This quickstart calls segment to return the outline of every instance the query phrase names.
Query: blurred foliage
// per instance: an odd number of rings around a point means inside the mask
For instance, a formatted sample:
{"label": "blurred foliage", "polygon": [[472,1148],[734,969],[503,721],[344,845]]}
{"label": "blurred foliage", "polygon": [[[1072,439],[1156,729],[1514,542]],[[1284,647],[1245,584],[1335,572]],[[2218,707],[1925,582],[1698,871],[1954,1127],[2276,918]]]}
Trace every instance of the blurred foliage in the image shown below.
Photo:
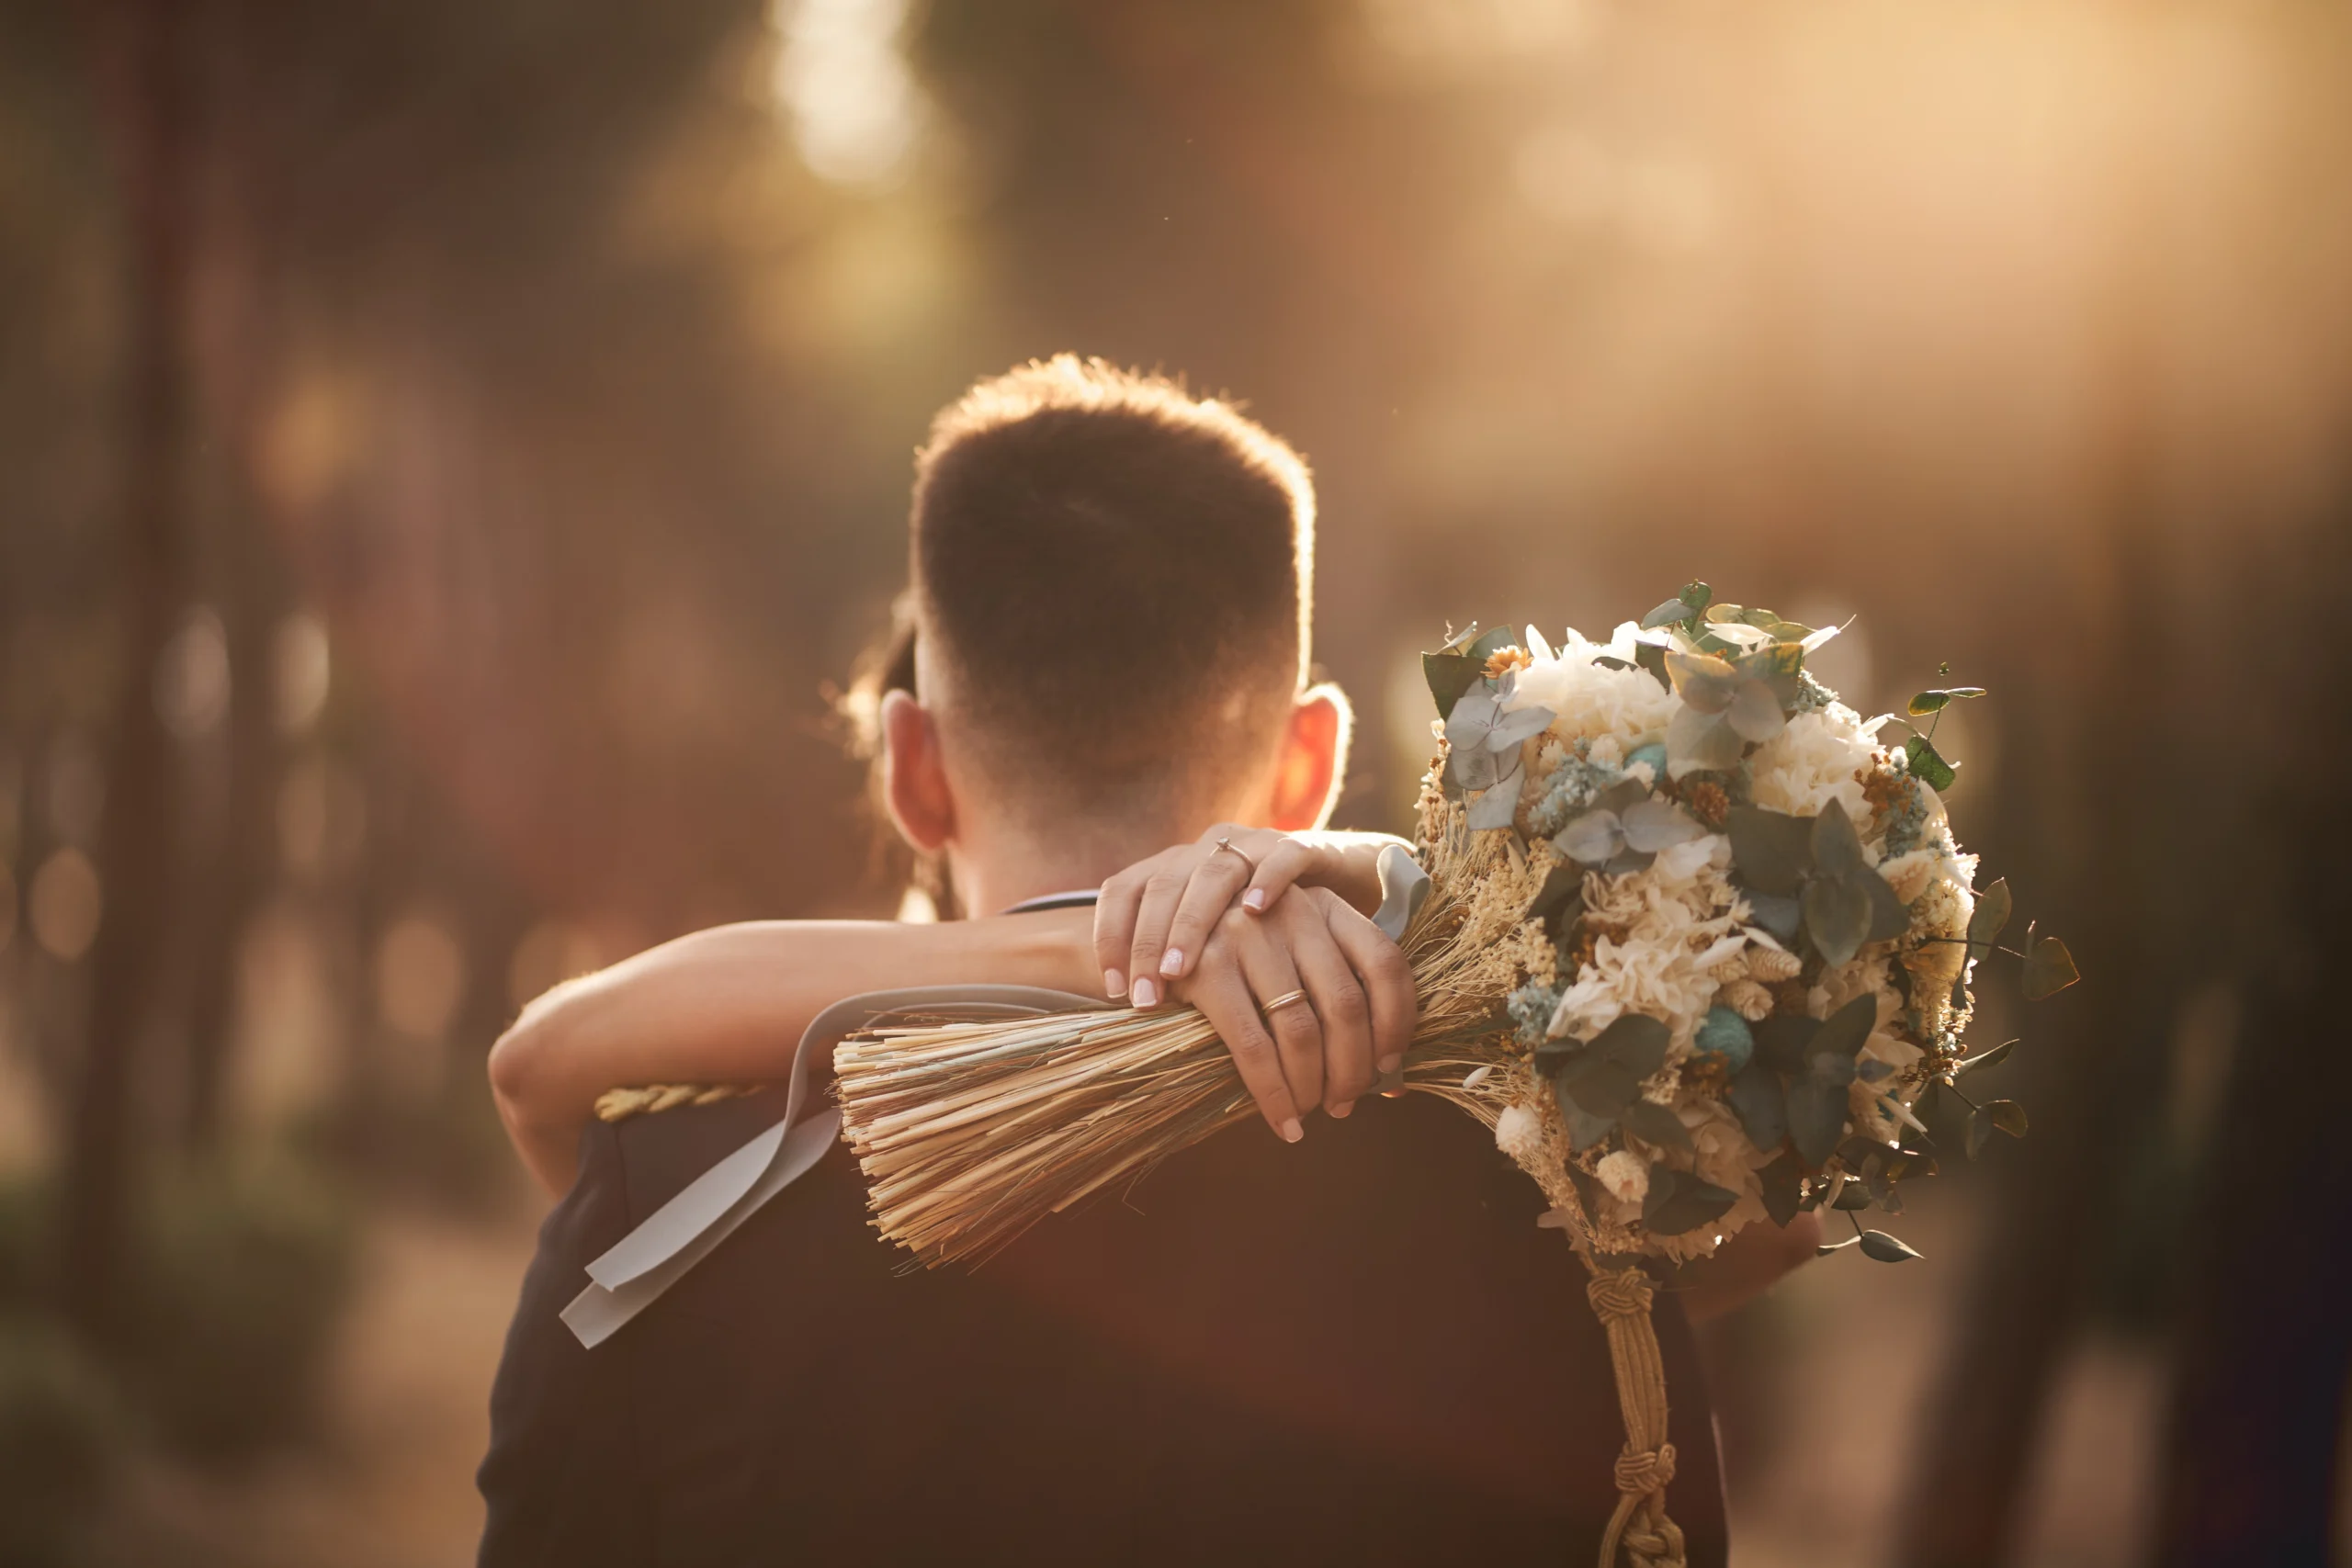
{"label": "blurred foliage", "polygon": [[314,1173],[288,1164],[263,1162],[164,1183],[153,1195],[133,1270],[122,1334],[123,1386],[165,1442],[206,1461],[229,1461],[305,1431],[314,1414],[320,1374],[354,1280],[356,1235],[351,1208]]}
{"label": "blurred foliage", "polygon": [[[233,1165],[187,1170],[153,1184],[142,1209],[128,1285],[103,1374],[90,1368],[52,1319],[47,1192],[36,1183],[0,1185],[0,1316],[35,1354],[56,1352],[68,1363],[55,1389],[43,1384],[26,1397],[54,1400],[85,1379],[103,1382],[139,1431],[206,1463],[232,1462],[309,1431],[333,1335],[354,1285],[357,1233],[356,1210],[319,1171],[289,1156],[247,1156]],[[103,1428],[111,1440],[130,1429],[118,1421]]]}
{"label": "blurred foliage", "polygon": [[102,1501],[124,1438],[125,1420],[110,1382],[62,1329],[48,1321],[0,1307],[0,1561],[17,1568],[47,1568],[77,1561],[77,1543]]}

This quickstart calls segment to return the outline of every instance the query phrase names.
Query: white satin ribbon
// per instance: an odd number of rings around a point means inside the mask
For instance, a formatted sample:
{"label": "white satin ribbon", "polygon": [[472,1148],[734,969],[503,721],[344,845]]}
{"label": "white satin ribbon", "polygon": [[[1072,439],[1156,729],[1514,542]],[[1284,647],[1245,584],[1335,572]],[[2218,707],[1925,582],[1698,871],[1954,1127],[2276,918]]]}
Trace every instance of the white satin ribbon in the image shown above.
{"label": "white satin ribbon", "polygon": [[784,1118],[698,1178],[587,1267],[590,1283],[560,1314],[583,1346],[593,1348],[609,1337],[659,1297],[774,1196],[816,1164],[839,1135],[840,1112],[832,1108],[804,1116],[811,1056],[824,1056],[842,1037],[895,1015],[941,1010],[972,1021],[1102,1008],[1099,999],[1042,988],[1000,984],[910,987],[860,995],[830,1007],[808,1026],[796,1052]]}

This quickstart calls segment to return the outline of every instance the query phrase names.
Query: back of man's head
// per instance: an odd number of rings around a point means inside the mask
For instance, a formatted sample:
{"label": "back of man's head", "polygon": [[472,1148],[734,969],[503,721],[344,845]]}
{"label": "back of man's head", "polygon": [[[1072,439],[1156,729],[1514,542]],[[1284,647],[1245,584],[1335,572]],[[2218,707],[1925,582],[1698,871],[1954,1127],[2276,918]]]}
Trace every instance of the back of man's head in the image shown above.
{"label": "back of man's head", "polygon": [[919,459],[911,520],[912,572],[918,630],[946,690],[923,694],[956,715],[993,783],[1039,813],[1114,806],[1145,812],[1182,811],[1269,753],[1302,682],[1309,649],[1314,501],[1306,467],[1289,446],[1223,401],[1193,398],[1174,382],[1062,355],[979,383],[939,415]]}

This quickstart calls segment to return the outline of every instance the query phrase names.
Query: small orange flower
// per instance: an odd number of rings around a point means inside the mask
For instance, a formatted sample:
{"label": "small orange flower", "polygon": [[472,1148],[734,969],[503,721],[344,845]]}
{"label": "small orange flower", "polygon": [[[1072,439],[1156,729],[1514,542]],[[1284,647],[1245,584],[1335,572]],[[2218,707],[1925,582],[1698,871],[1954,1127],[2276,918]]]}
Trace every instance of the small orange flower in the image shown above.
{"label": "small orange flower", "polygon": [[1684,803],[1693,817],[1710,828],[1719,829],[1725,819],[1730,805],[1726,792],[1718,784],[1711,781],[1701,781],[1687,793]]}
{"label": "small orange flower", "polygon": [[1529,667],[1532,663],[1532,657],[1524,648],[1514,646],[1499,649],[1490,655],[1482,671],[1487,678],[1498,679],[1511,670]]}

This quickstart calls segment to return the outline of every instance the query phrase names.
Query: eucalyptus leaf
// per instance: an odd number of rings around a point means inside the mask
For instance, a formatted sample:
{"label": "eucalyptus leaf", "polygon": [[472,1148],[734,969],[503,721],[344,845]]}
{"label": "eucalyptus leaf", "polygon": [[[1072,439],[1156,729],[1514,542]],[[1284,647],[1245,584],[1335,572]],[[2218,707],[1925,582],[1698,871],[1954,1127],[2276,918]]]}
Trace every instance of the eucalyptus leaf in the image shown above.
{"label": "eucalyptus leaf", "polygon": [[1926,736],[1915,734],[1905,741],[1905,750],[1910,773],[1939,792],[1950,791],[1956,781],[1956,768],[1941,756]]}
{"label": "eucalyptus leaf", "polygon": [[1666,670],[1664,660],[1665,649],[1656,643],[1637,642],[1634,650],[1635,661],[1639,667],[1650,672],[1663,687],[1671,688],[1671,680]]}
{"label": "eucalyptus leaf", "polygon": [[1822,1030],[1822,1022],[1807,1016],[1775,1013],[1752,1026],[1756,1047],[1754,1060],[1782,1073],[1793,1073],[1803,1070],[1806,1053]]}
{"label": "eucalyptus leaf", "polygon": [[1686,1172],[1676,1171],[1662,1166],[1653,1166],[1643,1212],[1644,1225],[1654,1234],[1664,1235],[1682,1235],[1712,1223],[1727,1212],[1738,1201],[1736,1193]]}
{"label": "eucalyptus leaf", "polygon": [[1859,1239],[1861,1250],[1873,1259],[1883,1262],[1898,1262],[1920,1258],[1922,1255],[1897,1238],[1883,1231],[1872,1229],[1863,1231]]}
{"label": "eucalyptus leaf", "polygon": [[1966,1114],[1964,1142],[1967,1157],[1973,1161],[1976,1159],[1995,1131],[1994,1122],[1980,1110],[1973,1109]]}
{"label": "eucalyptus leaf", "polygon": [[1832,798],[1813,820],[1811,830],[1812,857],[1816,874],[1839,879],[1868,868],[1860,840],[1842,803]]}
{"label": "eucalyptus leaf", "polygon": [[2023,1107],[2015,1100],[2000,1100],[1985,1103],[1982,1108],[1984,1113],[1998,1130],[2015,1138],[2024,1138],[2028,1130],[2028,1119]]}
{"label": "eucalyptus leaf", "polygon": [[1728,661],[1710,654],[1690,654],[1669,649],[1665,655],[1665,664],[1676,689],[1686,705],[1706,715],[1721,714],[1730,707],[1741,683],[1737,671]]}
{"label": "eucalyptus leaf", "polygon": [[1956,1064],[1951,1076],[1956,1079],[1984,1068],[1996,1066],[2007,1058],[2018,1043],[2015,1038]]}
{"label": "eucalyptus leaf", "polygon": [[1512,825],[1517,804],[1521,770],[1515,766],[1472,802],[1465,812],[1465,826],[1472,830],[1488,830],[1509,829]]}
{"label": "eucalyptus leaf", "polygon": [[1533,1066],[1538,1075],[1548,1077],[1555,1077],[1570,1063],[1581,1058],[1587,1048],[1583,1041],[1570,1039],[1548,1042],[1537,1047],[1533,1055]]}
{"label": "eucalyptus leaf", "polygon": [[1564,931],[1580,913],[1584,874],[1578,867],[1567,864],[1555,864],[1548,872],[1544,881],[1522,916],[1522,919],[1542,919],[1555,936]]}
{"label": "eucalyptus leaf", "polygon": [[1713,603],[1713,595],[1711,585],[1702,581],[1693,580],[1685,584],[1679,594],[1680,599],[1693,615],[1702,613]]}
{"label": "eucalyptus leaf", "polygon": [[1455,750],[1484,750],[1487,738],[1502,716],[1500,705],[1492,693],[1483,687],[1464,692],[1444,724],[1445,738]]}
{"label": "eucalyptus leaf", "polygon": [[1753,922],[1786,944],[1793,944],[1797,940],[1802,923],[1802,907],[1797,897],[1747,890],[1746,896]]}
{"label": "eucalyptus leaf", "polygon": [[1857,1244],[1859,1237],[1851,1237],[1834,1243],[1824,1243],[1816,1247],[1816,1257],[1825,1257]]}
{"label": "eucalyptus leaf", "polygon": [[1596,1055],[1618,1064],[1638,1079],[1648,1077],[1662,1066],[1672,1034],[1665,1021],[1645,1015],[1626,1012],[1595,1035],[1589,1047]]}
{"label": "eucalyptus leaf", "polygon": [[1787,1088],[1786,1099],[1790,1134],[1799,1156],[1812,1168],[1818,1168],[1827,1161],[1844,1130],[1849,1108],[1847,1089],[1842,1083],[1828,1081],[1810,1071],[1795,1077]]}
{"label": "eucalyptus leaf", "polygon": [[1652,796],[1626,809],[1621,818],[1625,844],[1637,851],[1652,853],[1706,836],[1707,829],[1674,802]]}
{"label": "eucalyptus leaf", "polygon": [[1441,719],[1450,717],[1459,697],[1483,677],[1483,661],[1449,652],[1422,655],[1424,674]]}
{"label": "eucalyptus leaf", "polygon": [[2013,911],[2013,900],[2011,891],[2005,877],[1996,880],[1976,895],[1976,901],[1966,931],[1967,941],[1973,945],[1988,945],[1996,941],[2008,923]]}
{"label": "eucalyptus leaf", "polygon": [[1858,1062],[1857,1075],[1862,1081],[1875,1086],[1896,1075],[1897,1069],[1890,1063],[1873,1058]]}
{"label": "eucalyptus leaf", "polygon": [[1505,772],[1505,761],[1478,744],[1467,747],[1456,745],[1451,752],[1448,771],[1453,781],[1466,790],[1490,790],[1502,777]]}
{"label": "eucalyptus leaf", "polygon": [[1592,661],[1595,665],[1611,670],[1624,671],[1636,670],[1640,666],[1611,655],[1600,654],[1594,656]]}
{"label": "eucalyptus leaf", "polygon": [[1910,928],[1909,912],[1891,886],[1877,873],[1867,870],[1857,874],[1852,879],[1867,893],[1871,906],[1871,919],[1865,942],[1883,942],[1901,936]]}
{"label": "eucalyptus leaf", "polygon": [[1544,732],[1555,719],[1553,710],[1540,706],[1530,706],[1502,714],[1496,721],[1487,735],[1486,743],[1489,750],[1501,752]]}
{"label": "eucalyptus leaf", "polygon": [[1788,1116],[1781,1077],[1758,1061],[1753,1061],[1731,1078],[1726,1097],[1749,1139],[1761,1151],[1778,1147],[1788,1135]]}
{"label": "eucalyptus leaf", "polygon": [[2027,949],[2022,976],[2023,995],[2028,1001],[2043,999],[2077,982],[2081,976],[2066,944],[2054,936],[2041,936],[2031,940]]}
{"label": "eucalyptus leaf", "polygon": [[1799,1213],[1802,1201],[1802,1175],[1794,1158],[1784,1151],[1758,1171],[1761,1200],[1768,1214],[1776,1225],[1785,1228]]}
{"label": "eucalyptus leaf", "polygon": [[1849,1001],[1828,1017],[1806,1046],[1808,1062],[1826,1056],[1836,1056],[1851,1063],[1876,1025],[1876,996],[1867,993]]}
{"label": "eucalyptus leaf", "polygon": [[1728,727],[1747,742],[1767,742],[1781,734],[1787,725],[1780,696],[1762,681],[1749,680],[1739,687],[1724,716]]}
{"label": "eucalyptus leaf", "polygon": [[1812,826],[1804,818],[1752,806],[1731,807],[1726,818],[1726,830],[1731,841],[1735,866],[1744,886],[1755,893],[1778,897],[1795,897],[1813,865]]}
{"label": "eucalyptus leaf", "polygon": [[1564,1068],[1555,1078],[1555,1089],[1562,1096],[1593,1116],[1613,1119],[1639,1097],[1639,1079],[1620,1063],[1589,1054]]}
{"label": "eucalyptus leaf", "polygon": [[1835,1210],[1842,1212],[1857,1212],[1868,1208],[1873,1201],[1871,1192],[1863,1182],[1850,1179],[1841,1188],[1832,1206]]}
{"label": "eucalyptus leaf", "polygon": [[1463,653],[1479,637],[1481,627],[1480,623],[1474,619],[1459,631],[1453,631],[1449,625],[1449,638],[1442,646],[1442,651],[1451,653]]}
{"label": "eucalyptus leaf", "polygon": [[1663,602],[1645,615],[1639,623],[1640,627],[1646,630],[1688,620],[1693,613],[1690,607],[1680,599],[1677,598]]}
{"label": "eucalyptus leaf", "polygon": [[1677,710],[1668,724],[1666,738],[1669,776],[1678,780],[1693,772],[1726,772],[1737,766],[1745,754],[1745,742],[1720,714],[1712,715],[1688,705]]}
{"label": "eucalyptus leaf", "polygon": [[1495,653],[1515,645],[1514,632],[1508,626],[1497,626],[1487,631],[1471,644],[1465,652],[1483,666]]}
{"label": "eucalyptus leaf", "polygon": [[1597,1115],[1584,1109],[1565,1089],[1564,1080],[1567,1075],[1562,1073],[1553,1078],[1554,1095],[1570,1135],[1572,1150],[1580,1153],[1604,1139],[1614,1127],[1613,1115]]}
{"label": "eucalyptus leaf", "polygon": [[1841,964],[1852,959],[1868,937],[1873,910],[1869,894],[1855,879],[1817,877],[1806,884],[1801,899],[1805,928],[1817,950],[1830,964]]}
{"label": "eucalyptus leaf", "polygon": [[1628,848],[1621,852],[1600,869],[1609,874],[1621,875],[1646,870],[1654,863],[1655,855]]}
{"label": "eucalyptus leaf", "polygon": [[[1744,655],[1735,661],[1735,667],[1743,676],[1763,682],[1783,705],[1793,702],[1802,687],[1800,678],[1806,651],[1797,640],[1779,640]],[[1801,636],[1805,628],[1795,628]]]}
{"label": "eucalyptus leaf", "polygon": [[1569,859],[1589,865],[1605,864],[1625,847],[1625,836],[1621,820],[1615,812],[1604,808],[1587,811],[1570,821],[1552,840]]}
{"label": "eucalyptus leaf", "polygon": [[1625,777],[1617,781],[1594,798],[1594,808],[1611,810],[1622,817],[1629,808],[1650,797],[1650,790],[1638,777]]}
{"label": "eucalyptus leaf", "polygon": [[1919,693],[1909,701],[1908,713],[1914,716],[1924,716],[1939,711],[1953,700],[1975,698],[1986,694],[1986,688],[1970,686],[1946,689],[1931,689]]}
{"label": "eucalyptus leaf", "polygon": [[1677,1114],[1670,1108],[1645,1100],[1637,1100],[1618,1114],[1618,1124],[1623,1131],[1657,1147],[1675,1149],[1686,1153],[1696,1153],[1689,1133]]}

